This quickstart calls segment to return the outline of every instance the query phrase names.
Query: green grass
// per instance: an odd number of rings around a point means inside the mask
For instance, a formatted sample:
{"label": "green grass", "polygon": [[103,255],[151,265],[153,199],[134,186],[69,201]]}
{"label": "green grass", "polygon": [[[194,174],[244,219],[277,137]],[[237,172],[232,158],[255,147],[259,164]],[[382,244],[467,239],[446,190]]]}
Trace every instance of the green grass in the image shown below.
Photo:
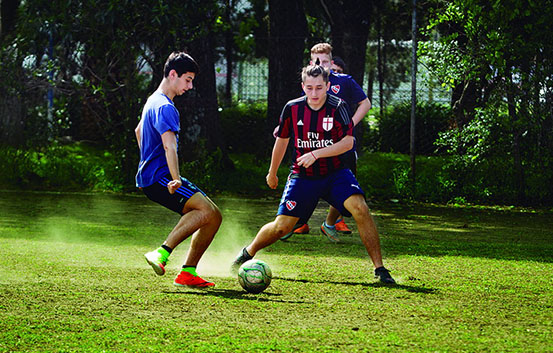
{"label": "green grass", "polygon": [[[199,273],[216,283],[216,289],[208,291],[182,290],[173,286],[172,281],[185,257],[187,241],[174,251],[165,277],[155,276],[142,257],[144,253],[158,246],[177,220],[177,216],[150,202],[143,195],[70,194],[18,192],[0,192],[0,352],[267,352],[377,352],[429,351],[474,352],[553,352],[553,216],[549,213],[516,209],[449,207],[430,205],[375,204],[372,208],[380,230],[385,262],[398,282],[396,287],[382,286],[373,280],[367,254],[357,236],[345,237],[344,244],[331,244],[313,231],[309,235],[295,236],[262,251],[257,257],[269,263],[275,277],[267,291],[257,295],[247,293],[227,273],[232,258],[255,234],[259,227],[273,218],[278,199],[258,200],[225,197],[215,198],[225,217],[220,231],[200,264]],[[322,203],[309,223],[315,229],[324,216],[326,207]]]}

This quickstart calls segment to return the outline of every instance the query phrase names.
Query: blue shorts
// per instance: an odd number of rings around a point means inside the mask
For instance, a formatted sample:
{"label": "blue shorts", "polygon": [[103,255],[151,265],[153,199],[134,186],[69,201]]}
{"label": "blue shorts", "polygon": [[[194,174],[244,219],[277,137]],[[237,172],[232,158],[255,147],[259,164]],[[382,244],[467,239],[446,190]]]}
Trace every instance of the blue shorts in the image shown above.
{"label": "blue shorts", "polygon": [[298,223],[305,223],[308,221],[316,207],[320,198],[324,199],[331,205],[338,209],[342,215],[350,217],[351,213],[344,208],[344,201],[354,194],[360,194],[364,195],[364,193],[352,172],[348,169],[341,169],[325,177],[318,179],[312,179],[297,177],[289,177],[283,193],[277,213],[277,215],[286,215],[300,218]]}
{"label": "blue shorts", "polygon": [[166,175],[153,184],[142,189],[145,195],[151,200],[158,203],[167,208],[183,216],[183,211],[185,203],[196,193],[199,192],[205,196],[207,195],[194,184],[181,176],[182,185],[176,190],[174,194],[170,194],[166,185],[173,179],[170,175]]}

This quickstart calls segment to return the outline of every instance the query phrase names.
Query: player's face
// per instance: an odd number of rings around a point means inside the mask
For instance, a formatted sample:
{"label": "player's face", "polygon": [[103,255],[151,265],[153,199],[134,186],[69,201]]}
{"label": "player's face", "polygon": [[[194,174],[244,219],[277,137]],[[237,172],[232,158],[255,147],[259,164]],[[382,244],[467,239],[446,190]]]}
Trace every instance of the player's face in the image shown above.
{"label": "player's face", "polygon": [[311,54],[311,64],[315,64],[317,61],[318,58],[319,60],[319,65],[324,66],[322,67],[330,69],[332,62],[329,54],[319,53],[317,54]]}
{"label": "player's face", "polygon": [[313,109],[317,110],[325,103],[326,99],[327,91],[329,87],[330,83],[324,81],[322,75],[316,76],[318,77],[307,76],[302,84],[303,89],[307,98],[308,105]]}
{"label": "player's face", "polygon": [[187,73],[183,73],[180,77],[177,76],[175,80],[175,87],[176,95],[181,95],[187,91],[193,88],[193,81],[195,77],[195,73],[191,72],[185,72]]}
{"label": "player's face", "polygon": [[339,66],[334,63],[332,63],[331,68],[331,70],[337,73],[343,73],[343,69]]}

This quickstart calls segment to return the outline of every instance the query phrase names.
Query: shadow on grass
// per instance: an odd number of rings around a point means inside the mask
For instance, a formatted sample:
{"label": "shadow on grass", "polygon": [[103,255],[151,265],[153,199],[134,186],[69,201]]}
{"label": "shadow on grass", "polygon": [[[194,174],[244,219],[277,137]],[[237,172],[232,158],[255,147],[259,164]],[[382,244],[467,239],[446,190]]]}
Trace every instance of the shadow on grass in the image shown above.
{"label": "shadow on grass", "polygon": [[211,296],[220,297],[228,299],[248,300],[262,302],[288,303],[289,304],[306,304],[306,301],[300,301],[277,299],[283,294],[267,292],[256,294],[248,293],[240,290],[222,289],[185,289],[180,291],[164,291],[164,293],[169,294],[188,295]]}
{"label": "shadow on grass", "polygon": [[382,287],[397,290],[404,290],[413,293],[432,294],[436,293],[438,289],[415,286],[412,286],[400,284],[386,284],[378,282],[371,283],[361,282],[337,281],[329,281],[327,280],[323,281],[303,279],[295,279],[280,277],[273,277],[276,279],[292,282],[309,283],[333,284],[337,285],[360,286],[365,287],[380,288]]}

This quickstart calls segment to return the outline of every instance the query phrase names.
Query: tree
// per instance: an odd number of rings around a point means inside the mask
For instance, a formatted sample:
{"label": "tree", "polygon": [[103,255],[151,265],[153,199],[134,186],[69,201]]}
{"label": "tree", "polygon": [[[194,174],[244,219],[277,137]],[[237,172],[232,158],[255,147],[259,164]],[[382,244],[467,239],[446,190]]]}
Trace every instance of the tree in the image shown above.
{"label": "tree", "polygon": [[[542,201],[553,196],[553,187],[543,189],[542,185],[552,185],[553,173],[543,166],[553,163],[552,149],[553,145],[552,131],[553,119],[550,96],[553,89],[553,66],[546,58],[553,56],[553,44],[549,37],[553,29],[550,19],[553,14],[552,1],[515,1],[489,2],[480,0],[462,1],[458,0],[448,3],[443,11],[436,13],[431,29],[441,29],[444,35],[439,44],[432,48],[430,44],[423,50],[430,56],[432,67],[445,83],[458,87],[458,103],[466,109],[457,109],[458,114],[466,114],[457,118],[458,139],[451,141],[452,149],[461,154],[472,151],[473,155],[463,161],[469,166],[492,161],[502,161],[498,168],[503,187],[512,187],[514,203],[524,204],[531,199]],[[496,128],[494,135],[485,130]]]}
{"label": "tree", "polygon": [[[220,135],[214,74],[214,47],[212,38],[217,29],[215,25],[219,9],[216,0],[202,1],[173,1],[152,3],[125,1],[96,0],[64,1],[33,0],[21,3],[15,38],[10,42],[3,42],[3,49],[12,48],[19,57],[10,59],[14,67],[21,67],[22,58],[27,57],[27,70],[20,80],[38,89],[33,90],[34,95],[42,99],[40,94],[53,87],[55,94],[55,103],[66,115],[60,122],[69,121],[62,131],[78,139],[93,140],[111,149],[120,156],[122,163],[122,176],[127,184],[131,184],[137,162],[137,147],[132,132],[138,121],[145,99],[157,86],[161,80],[164,61],[171,51],[188,49],[196,56],[203,70],[197,79],[198,87],[196,94],[200,97],[197,104],[197,114],[201,116],[183,118],[196,121],[195,127],[208,142],[204,145],[210,149],[222,148],[224,142]],[[26,91],[22,88],[12,95],[24,98],[25,115],[32,116],[33,128],[25,131],[45,143],[44,135],[38,127],[48,125],[49,130],[56,129],[60,132],[57,121],[47,122],[35,109],[40,105],[22,94]],[[184,124],[182,143],[196,143],[200,135],[185,130],[190,126]],[[44,54],[47,47],[52,47],[52,56],[45,58]],[[147,72],[149,67],[153,68],[151,77]]]}
{"label": "tree", "polygon": [[295,98],[301,94],[300,73],[304,63],[303,55],[305,48],[305,42],[307,35],[307,24],[302,1],[292,0],[269,0],[270,29],[269,34],[269,78],[268,101],[268,136],[272,136],[272,130],[276,125],[282,109],[288,100]]}
{"label": "tree", "polygon": [[356,81],[361,86],[363,86],[368,35],[371,27],[370,21],[372,17],[373,1],[352,1],[320,0],[320,4],[326,18],[331,27],[331,35],[333,50],[333,54],[342,57],[348,66],[348,72]]}

